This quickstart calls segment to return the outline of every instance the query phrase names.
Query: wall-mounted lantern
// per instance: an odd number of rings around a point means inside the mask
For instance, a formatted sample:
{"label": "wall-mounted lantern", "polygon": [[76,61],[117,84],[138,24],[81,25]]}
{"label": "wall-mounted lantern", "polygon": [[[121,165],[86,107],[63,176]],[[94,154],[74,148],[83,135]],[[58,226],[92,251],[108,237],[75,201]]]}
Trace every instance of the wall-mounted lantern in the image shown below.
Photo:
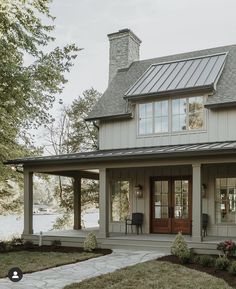
{"label": "wall-mounted lantern", "polygon": [[134,192],[137,198],[142,198],[143,197],[143,193],[142,186],[140,185],[136,185],[134,188]]}

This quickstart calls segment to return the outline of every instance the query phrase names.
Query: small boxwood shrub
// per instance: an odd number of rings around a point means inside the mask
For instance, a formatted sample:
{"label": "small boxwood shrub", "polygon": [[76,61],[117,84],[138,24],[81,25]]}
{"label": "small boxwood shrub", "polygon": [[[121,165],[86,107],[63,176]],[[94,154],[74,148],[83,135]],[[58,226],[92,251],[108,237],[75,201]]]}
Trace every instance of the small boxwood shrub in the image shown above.
{"label": "small boxwood shrub", "polygon": [[23,244],[25,249],[32,249],[34,246],[33,242],[28,240],[29,241],[24,241],[24,243]]}
{"label": "small boxwood shrub", "polygon": [[87,251],[91,252],[92,251],[97,248],[97,240],[95,234],[91,232],[91,233],[88,234],[84,242],[84,250]]}
{"label": "small boxwood shrub", "polygon": [[190,250],[188,249],[184,251],[182,251],[180,252],[178,257],[179,257],[180,260],[182,264],[186,264],[190,263],[191,259],[192,259],[192,255]]}
{"label": "small boxwood shrub", "polygon": [[51,245],[53,248],[57,248],[61,246],[61,241],[59,240],[53,240],[51,244]]}
{"label": "small boxwood shrub", "polygon": [[229,273],[233,275],[236,275],[236,261],[232,261],[232,262],[229,267]]}
{"label": "small boxwood shrub", "polygon": [[178,257],[183,253],[185,254],[186,251],[189,251],[187,244],[181,232],[179,232],[176,236],[172,244],[171,249],[171,253],[176,256]]}
{"label": "small boxwood shrub", "polygon": [[223,256],[219,256],[215,261],[215,268],[221,270],[226,270],[228,267],[230,263],[229,259],[224,255]]}
{"label": "small boxwood shrub", "polygon": [[202,255],[198,257],[197,263],[198,263],[204,267],[209,267],[214,266],[215,262],[215,258],[211,256],[207,255]]}

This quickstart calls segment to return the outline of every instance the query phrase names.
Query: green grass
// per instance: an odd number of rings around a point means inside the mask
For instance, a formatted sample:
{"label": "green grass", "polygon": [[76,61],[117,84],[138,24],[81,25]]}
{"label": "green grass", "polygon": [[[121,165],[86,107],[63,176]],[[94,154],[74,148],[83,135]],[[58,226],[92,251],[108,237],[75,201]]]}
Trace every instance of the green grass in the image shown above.
{"label": "green grass", "polygon": [[65,287],[64,289],[106,289],[110,288],[115,289],[157,289],[207,289],[228,289],[233,288],[226,284],[224,280],[216,278],[210,275],[194,270],[189,269],[183,266],[174,264],[167,262],[148,261],[134,266],[124,268],[108,274],[86,280],[80,283],[70,285]]}
{"label": "green grass", "polygon": [[29,273],[38,271],[58,266],[77,262],[89,259],[95,257],[101,256],[101,254],[90,253],[86,252],[73,252],[69,253],[57,252],[48,252],[26,251],[19,251],[15,252],[1,253],[0,256],[0,278],[6,277],[9,269],[13,267],[19,267],[25,273]]}

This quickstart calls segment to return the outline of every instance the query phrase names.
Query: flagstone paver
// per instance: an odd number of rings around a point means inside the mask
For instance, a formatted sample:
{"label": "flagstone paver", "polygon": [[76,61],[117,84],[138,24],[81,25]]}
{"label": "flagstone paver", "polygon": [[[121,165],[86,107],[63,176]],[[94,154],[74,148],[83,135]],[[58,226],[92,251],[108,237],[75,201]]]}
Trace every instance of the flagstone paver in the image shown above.
{"label": "flagstone paver", "polygon": [[62,266],[49,269],[42,271],[29,274],[25,274],[20,282],[14,283],[9,280],[5,278],[0,280],[0,289],[61,289],[65,286],[75,282],[79,282],[85,279],[97,276],[111,272],[121,268],[150,260],[165,255],[160,251],[151,252],[149,251],[135,251],[115,249],[111,254],[92,259],[77,263]]}

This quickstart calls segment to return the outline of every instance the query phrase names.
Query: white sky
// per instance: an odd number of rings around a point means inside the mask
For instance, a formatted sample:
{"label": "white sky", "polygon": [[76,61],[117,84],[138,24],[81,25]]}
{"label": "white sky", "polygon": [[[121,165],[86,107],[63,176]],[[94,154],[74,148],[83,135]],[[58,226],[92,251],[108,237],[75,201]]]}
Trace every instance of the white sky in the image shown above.
{"label": "white sky", "polygon": [[124,28],[129,28],[142,40],[141,49],[141,59],[145,59],[188,51],[231,44],[236,44],[236,0],[230,0],[115,0],[54,0],[51,9],[52,14],[56,17],[55,26],[56,45],[63,45],[73,42],[85,50],[80,52],[75,64],[71,72],[68,76],[69,83],[67,84],[62,96],[64,103],[68,104],[86,89],[93,87],[101,92],[106,89],[108,77],[108,56],[109,46],[107,34],[117,31]]}
{"label": "white sky", "polygon": [[[141,59],[147,59],[166,55],[207,48],[232,44],[236,44],[236,0],[115,0],[54,0],[51,6],[51,14],[56,16],[55,24],[56,28],[54,32],[56,39],[55,44],[59,46],[63,46],[69,43],[74,43],[85,50],[80,51],[75,63],[75,65],[67,76],[69,80],[61,97],[66,105],[71,104],[74,99],[85,90],[92,87],[102,92],[106,89],[108,78],[108,60],[109,46],[107,34],[126,28],[131,29],[142,41],[140,49],[141,55]],[[36,144],[44,144],[43,130],[41,129],[36,133]],[[55,116],[61,107],[57,102],[52,112]]]}

